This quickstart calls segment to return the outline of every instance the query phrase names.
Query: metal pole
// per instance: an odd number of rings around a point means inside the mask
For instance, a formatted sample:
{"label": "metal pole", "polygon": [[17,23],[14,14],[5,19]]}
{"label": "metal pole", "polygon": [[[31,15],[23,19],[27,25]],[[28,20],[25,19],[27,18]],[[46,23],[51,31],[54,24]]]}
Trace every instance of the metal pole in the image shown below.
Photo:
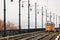
{"label": "metal pole", "polygon": [[20,7],[21,9],[20,5],[20,1],[22,0],[19,0],[19,35],[21,32],[21,10]]}
{"label": "metal pole", "polygon": [[59,17],[59,30],[60,28],[60,15]]}
{"label": "metal pole", "polygon": [[57,14],[56,16],[56,28],[57,26]]}
{"label": "metal pole", "polygon": [[37,16],[36,7],[37,3],[35,3],[35,29],[37,29]]}
{"label": "metal pole", "polygon": [[43,6],[42,8],[42,29],[43,27]]}
{"label": "metal pole", "polygon": [[51,11],[50,13],[50,23],[51,21]]}
{"label": "metal pole", "polygon": [[29,0],[28,1],[28,31],[29,33],[30,25],[30,16],[29,9],[30,3],[29,5]]}
{"label": "metal pole", "polygon": [[46,10],[46,23],[47,21],[47,8]]}
{"label": "metal pole", "polygon": [[53,12],[53,22],[55,22],[54,17],[55,19],[55,14]]}
{"label": "metal pole", "polygon": [[4,36],[3,34],[4,37],[7,36],[6,31],[6,0],[4,0]]}

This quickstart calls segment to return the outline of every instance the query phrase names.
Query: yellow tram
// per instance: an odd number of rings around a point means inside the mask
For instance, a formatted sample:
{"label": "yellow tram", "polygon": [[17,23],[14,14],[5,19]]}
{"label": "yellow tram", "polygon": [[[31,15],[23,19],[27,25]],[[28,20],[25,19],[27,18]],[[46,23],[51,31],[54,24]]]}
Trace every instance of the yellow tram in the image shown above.
{"label": "yellow tram", "polygon": [[55,31],[55,24],[52,22],[47,22],[45,25],[45,31]]}

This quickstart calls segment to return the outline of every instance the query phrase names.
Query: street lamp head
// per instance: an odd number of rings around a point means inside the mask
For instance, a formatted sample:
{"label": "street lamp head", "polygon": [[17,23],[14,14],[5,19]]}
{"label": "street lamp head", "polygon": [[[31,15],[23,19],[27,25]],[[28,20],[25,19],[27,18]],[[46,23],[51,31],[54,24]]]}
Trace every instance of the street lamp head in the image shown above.
{"label": "street lamp head", "polygon": [[13,0],[10,1],[13,2]]}
{"label": "street lamp head", "polygon": [[38,13],[39,15],[39,10]]}
{"label": "street lamp head", "polygon": [[30,4],[29,5],[30,7]]}
{"label": "street lamp head", "polygon": [[30,11],[32,11],[32,8],[30,8]]}
{"label": "street lamp head", "polygon": [[23,3],[22,6],[23,7],[24,7]]}

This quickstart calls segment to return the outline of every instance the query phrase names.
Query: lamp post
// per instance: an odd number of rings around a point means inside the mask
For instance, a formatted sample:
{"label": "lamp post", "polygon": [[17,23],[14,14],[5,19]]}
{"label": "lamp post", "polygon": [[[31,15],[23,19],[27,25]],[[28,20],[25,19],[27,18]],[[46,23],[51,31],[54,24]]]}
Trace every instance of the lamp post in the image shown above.
{"label": "lamp post", "polygon": [[20,1],[22,0],[19,0],[19,35],[21,32],[21,12]]}
{"label": "lamp post", "polygon": [[56,16],[56,28],[57,26],[57,14]]}
{"label": "lamp post", "polygon": [[43,27],[43,6],[42,8],[42,29]]}
{"label": "lamp post", "polygon": [[53,22],[55,22],[55,19],[54,21],[55,17],[55,13],[53,13]]}
{"label": "lamp post", "polygon": [[30,17],[29,6],[30,8],[29,0],[28,1],[28,31],[29,33],[30,25]]}
{"label": "lamp post", "polygon": [[51,21],[51,11],[50,13],[50,23]]}
{"label": "lamp post", "polygon": [[35,29],[37,29],[37,16],[36,7],[37,3],[35,1]]}
{"label": "lamp post", "polygon": [[[37,5],[36,1],[35,3],[35,29],[37,29],[37,12],[39,15],[39,9],[36,8],[40,5]],[[38,13],[37,11],[38,9]]]}
{"label": "lamp post", "polygon": [[7,36],[6,31],[6,0],[4,0],[4,36],[3,34],[4,37]]}
{"label": "lamp post", "polygon": [[46,10],[46,23],[47,21],[47,8]]}
{"label": "lamp post", "polygon": [[59,17],[59,30],[60,28],[60,15]]}

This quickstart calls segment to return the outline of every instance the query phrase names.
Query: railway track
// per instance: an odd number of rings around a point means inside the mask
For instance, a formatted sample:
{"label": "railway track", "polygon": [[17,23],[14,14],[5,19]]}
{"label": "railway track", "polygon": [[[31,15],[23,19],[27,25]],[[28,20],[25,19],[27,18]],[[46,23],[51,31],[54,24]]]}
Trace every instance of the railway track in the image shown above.
{"label": "railway track", "polygon": [[36,40],[38,36],[42,37],[48,35],[50,33],[42,32],[44,33],[35,34],[37,35],[32,35],[32,36],[21,39],[22,40]]}
{"label": "railway track", "polygon": [[43,33],[43,31],[40,31],[36,32],[28,33],[22,34],[11,36],[9,36],[0,38],[0,40],[19,40],[30,36],[35,35],[42,33]]}
{"label": "railway track", "polygon": [[56,36],[56,33],[50,32],[38,31],[40,32],[35,32],[23,34],[13,36],[9,36],[2,38],[0,38],[0,40],[55,40]]}
{"label": "railway track", "polygon": [[55,37],[56,33],[50,33],[52,32],[48,33],[42,33],[38,35],[33,36],[21,39],[24,40],[55,40],[56,36]]}
{"label": "railway track", "polygon": [[16,40],[29,40],[27,39],[32,38],[41,34],[41,35],[45,33],[46,32],[35,32],[37,33],[32,33],[28,35],[21,36],[21,39],[20,37],[13,39]]}
{"label": "railway track", "polygon": [[42,38],[38,39],[39,40],[55,40],[55,37],[56,33],[50,33],[50,34]]}

